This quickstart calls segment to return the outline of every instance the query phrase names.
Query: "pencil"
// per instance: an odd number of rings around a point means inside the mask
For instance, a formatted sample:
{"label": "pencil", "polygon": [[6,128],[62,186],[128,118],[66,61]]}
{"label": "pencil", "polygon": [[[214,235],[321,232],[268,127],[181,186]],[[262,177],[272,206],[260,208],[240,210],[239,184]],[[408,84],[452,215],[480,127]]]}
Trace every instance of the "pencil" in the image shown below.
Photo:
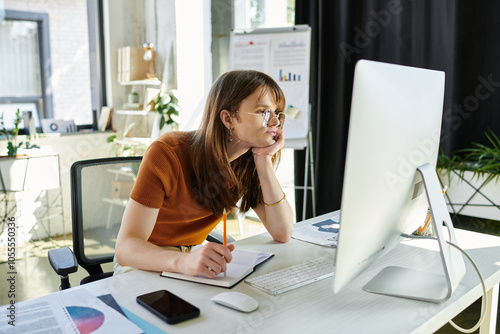
{"label": "pencil", "polygon": [[[227,232],[226,228],[227,222],[227,215],[226,210],[224,207],[223,214],[223,245],[226,246],[227,246],[227,236],[226,238]],[[226,276],[226,272],[224,272],[224,276]]]}
{"label": "pencil", "polygon": [[429,223],[432,216],[431,212],[429,210],[426,221],[423,227],[421,225],[418,229],[419,232],[423,233],[427,228]]}
{"label": "pencil", "polygon": [[226,246],[227,246],[227,240],[226,233],[227,233],[226,229],[227,221],[227,215],[226,210],[224,207],[223,214],[223,245]]}
{"label": "pencil", "polygon": [[[429,223],[432,216],[433,215],[429,212],[425,223],[423,227],[419,227],[418,230],[418,231],[423,233],[427,228]],[[442,191],[443,196],[444,195],[446,191],[448,186],[446,184]]]}

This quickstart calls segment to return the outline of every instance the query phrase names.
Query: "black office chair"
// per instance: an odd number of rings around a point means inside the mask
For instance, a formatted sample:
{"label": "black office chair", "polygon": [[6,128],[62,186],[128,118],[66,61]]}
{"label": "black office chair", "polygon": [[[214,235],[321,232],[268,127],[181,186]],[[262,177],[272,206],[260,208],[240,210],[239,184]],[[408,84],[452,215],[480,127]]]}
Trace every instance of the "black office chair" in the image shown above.
{"label": "black office chair", "polygon": [[[53,249],[48,252],[49,261],[56,273],[60,275],[62,290],[70,287],[68,275],[77,271],[78,267],[77,263],[90,274],[79,283],[83,284],[111,276],[113,272],[104,272],[101,265],[113,261],[115,243],[127,201],[138,172],[142,157],[112,157],[106,158],[77,161],[70,168],[72,220],[73,251],[67,247]],[[215,230],[207,237],[208,241],[222,243],[223,237],[221,231]],[[235,240],[228,235],[228,241],[231,242]]]}

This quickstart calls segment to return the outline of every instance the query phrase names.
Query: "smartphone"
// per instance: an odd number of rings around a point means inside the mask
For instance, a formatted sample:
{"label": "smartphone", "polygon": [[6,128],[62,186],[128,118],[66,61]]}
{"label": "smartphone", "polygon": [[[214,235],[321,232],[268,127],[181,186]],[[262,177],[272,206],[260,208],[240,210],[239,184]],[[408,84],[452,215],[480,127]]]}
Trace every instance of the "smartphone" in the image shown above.
{"label": "smartphone", "polygon": [[136,297],[137,304],[138,303],[169,324],[173,324],[197,317],[200,315],[200,309],[172,293],[166,290],[156,291]]}

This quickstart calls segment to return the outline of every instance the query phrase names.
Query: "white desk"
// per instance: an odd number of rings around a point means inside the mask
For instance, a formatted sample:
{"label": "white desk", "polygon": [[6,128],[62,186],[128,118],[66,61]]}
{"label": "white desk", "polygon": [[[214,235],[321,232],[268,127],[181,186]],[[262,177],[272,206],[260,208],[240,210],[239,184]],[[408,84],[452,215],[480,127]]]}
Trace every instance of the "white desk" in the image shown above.
{"label": "white desk", "polygon": [[[160,277],[158,273],[136,271],[83,286],[97,295],[111,292],[119,304],[169,333],[316,333],[320,332],[355,333],[430,333],[440,328],[481,296],[482,290],[476,273],[466,259],[467,273],[457,290],[449,300],[438,304],[371,294],[363,291],[361,287],[382,268],[388,265],[412,266],[419,263],[421,269],[439,272],[441,267],[438,252],[420,247],[435,243],[431,241],[408,241],[398,246],[386,256],[378,261],[337,295],[332,292],[332,277],[277,296],[270,296],[242,282],[231,290],[247,293],[257,299],[260,305],[256,311],[248,314],[238,312],[215,304],[210,301],[211,297],[227,289]],[[494,333],[496,322],[496,303],[498,299],[498,283],[500,279],[500,238],[461,230],[456,230],[458,241],[478,265],[493,301],[493,311],[490,319],[493,323],[490,331],[486,322],[481,329],[482,333]],[[334,256],[335,250],[317,246],[293,239],[285,244],[277,243],[266,233],[235,242],[238,248],[275,252],[275,257],[259,266],[253,275],[257,275],[317,256]],[[134,297],[159,289],[166,289],[180,296],[200,308],[202,316],[180,324],[168,325],[137,304]],[[305,221],[312,222],[321,220],[333,214],[329,214]]]}

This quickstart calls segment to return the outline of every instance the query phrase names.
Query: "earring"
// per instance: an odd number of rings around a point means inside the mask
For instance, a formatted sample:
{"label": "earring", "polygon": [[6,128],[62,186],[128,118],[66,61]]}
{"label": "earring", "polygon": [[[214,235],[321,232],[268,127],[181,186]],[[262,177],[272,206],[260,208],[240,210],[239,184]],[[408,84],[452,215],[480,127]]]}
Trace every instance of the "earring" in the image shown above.
{"label": "earring", "polygon": [[231,143],[233,139],[232,138],[232,130],[230,129],[228,129],[228,134],[227,143]]}

